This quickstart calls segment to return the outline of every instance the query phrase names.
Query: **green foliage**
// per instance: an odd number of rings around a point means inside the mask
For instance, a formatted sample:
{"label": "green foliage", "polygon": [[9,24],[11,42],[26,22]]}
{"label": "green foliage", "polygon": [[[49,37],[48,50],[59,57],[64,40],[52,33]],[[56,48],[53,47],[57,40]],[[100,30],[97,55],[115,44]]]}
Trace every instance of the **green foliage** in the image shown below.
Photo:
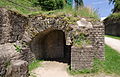
{"label": "green foliage", "polygon": [[84,45],[89,45],[91,43],[90,40],[88,40],[86,35],[82,33],[81,34],[74,37],[74,42],[75,46],[79,46],[80,47]]}
{"label": "green foliage", "polygon": [[68,69],[67,71],[72,75],[82,74],[86,74],[91,73],[91,70],[87,69],[81,70],[72,70]]}
{"label": "green foliage", "polygon": [[40,63],[44,61],[40,60],[36,60],[34,61],[30,64],[29,65],[29,70],[31,71],[36,68],[42,65]]}
{"label": "green foliage", "polygon": [[[79,6],[83,5],[83,0],[75,0],[76,3],[78,7]],[[67,0],[67,4],[69,5],[72,5],[73,0]]]}
{"label": "green foliage", "polygon": [[19,46],[14,44],[15,47],[17,52],[21,52],[22,48]]}
{"label": "green foliage", "polygon": [[8,9],[16,11],[22,14],[26,14],[25,15],[31,12],[35,12],[39,10],[40,12],[41,8],[39,7],[34,7],[34,3],[38,2],[36,1],[38,0],[0,0],[0,7],[4,7]]}
{"label": "green foliage", "polygon": [[113,12],[115,13],[116,12],[120,12],[120,0],[108,0],[113,3],[114,3],[114,7]]}
{"label": "green foliage", "polygon": [[63,10],[59,10],[60,12],[64,12],[64,13],[68,14],[68,13],[73,15],[74,16],[88,17],[90,17],[93,18],[91,17],[98,19],[98,17],[97,12],[91,9],[92,8],[82,7],[82,6],[77,9],[78,10],[71,9],[73,8],[69,6],[65,6]]}
{"label": "green foliage", "polygon": [[63,9],[65,2],[64,0],[38,0],[38,2],[34,5],[38,6],[42,6],[40,7],[44,10],[50,11],[50,10]]}
{"label": "green foliage", "polygon": [[[78,10],[76,10],[72,9],[72,7],[68,5],[65,5],[66,1],[65,3],[65,0],[50,0],[55,2],[54,5],[56,7],[52,8],[53,10],[49,11],[43,11],[41,10],[41,6],[37,6],[37,4],[39,4],[38,0],[0,0],[0,7],[4,7],[11,10],[16,11],[24,15],[28,15],[33,14],[33,15],[40,14],[48,14],[46,15],[50,14],[48,15],[54,14],[52,15],[66,14],[70,14],[72,15],[71,20],[73,19],[77,20],[75,19],[78,19],[77,17],[75,18],[75,16],[88,17],[92,17],[98,19],[98,17],[97,13],[89,8],[83,7],[79,7]],[[46,1],[46,2],[49,0],[45,0],[42,2]],[[46,6],[42,6],[44,7],[48,7],[48,5]],[[57,10],[54,10],[55,8]],[[63,6],[64,3],[64,8]]]}
{"label": "green foliage", "polygon": [[120,13],[114,13],[112,14],[106,18],[104,22],[107,23],[108,20],[110,22],[111,21],[115,22],[120,20]]}

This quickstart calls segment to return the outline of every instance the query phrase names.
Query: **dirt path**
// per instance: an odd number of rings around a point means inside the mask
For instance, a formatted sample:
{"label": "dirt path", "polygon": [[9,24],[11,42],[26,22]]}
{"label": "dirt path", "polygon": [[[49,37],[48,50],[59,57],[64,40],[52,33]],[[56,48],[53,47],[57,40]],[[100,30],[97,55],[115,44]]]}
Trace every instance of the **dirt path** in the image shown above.
{"label": "dirt path", "polygon": [[61,63],[53,61],[46,61],[42,63],[42,67],[40,67],[32,71],[37,77],[73,77],[69,75],[66,70],[67,70],[68,66],[66,63]]}
{"label": "dirt path", "polygon": [[112,48],[116,50],[120,53],[120,40],[114,39],[109,37],[105,37],[105,43],[111,47]]}
{"label": "dirt path", "polygon": [[87,74],[77,75],[73,76],[68,73],[67,71],[68,65],[66,63],[62,63],[53,61],[44,61],[42,64],[42,66],[37,68],[38,69],[33,69],[35,70],[31,71],[33,76],[29,76],[32,77],[120,77],[120,76],[112,75],[107,75],[103,73],[91,74]]}

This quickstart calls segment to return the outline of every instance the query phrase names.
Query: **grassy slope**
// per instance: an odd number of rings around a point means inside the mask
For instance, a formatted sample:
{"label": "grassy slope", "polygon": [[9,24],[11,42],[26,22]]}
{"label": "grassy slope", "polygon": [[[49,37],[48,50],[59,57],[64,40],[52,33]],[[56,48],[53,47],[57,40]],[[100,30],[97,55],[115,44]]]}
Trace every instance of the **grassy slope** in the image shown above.
{"label": "grassy slope", "polygon": [[65,7],[64,9],[51,11],[47,12],[49,11],[45,12],[47,11],[41,11],[41,8],[39,7],[35,7],[33,6],[36,1],[37,3],[37,0],[0,0],[0,7],[5,7],[15,11],[18,11],[19,13],[27,15],[32,14],[47,13],[47,14],[52,13],[56,14],[63,13],[67,13],[68,14],[69,13],[74,15],[74,16],[78,15],[84,17],[93,17],[98,19],[98,15],[93,11],[90,10],[92,9],[86,8],[82,8],[84,7],[80,8],[78,9],[80,10],[76,11],[74,10],[69,7]]}
{"label": "grassy slope", "polygon": [[31,12],[38,11],[40,10],[40,6],[38,9],[38,7],[34,7],[33,5],[35,1],[36,2],[35,0],[0,0],[0,7],[4,7],[8,9],[10,9],[16,11],[17,11],[23,14],[27,14]]}

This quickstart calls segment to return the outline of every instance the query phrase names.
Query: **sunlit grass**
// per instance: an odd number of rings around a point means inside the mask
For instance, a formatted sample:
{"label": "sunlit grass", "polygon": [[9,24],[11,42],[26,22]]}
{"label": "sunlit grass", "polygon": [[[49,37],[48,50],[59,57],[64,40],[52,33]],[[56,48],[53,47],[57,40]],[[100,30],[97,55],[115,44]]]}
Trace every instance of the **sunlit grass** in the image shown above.
{"label": "sunlit grass", "polygon": [[30,65],[29,63],[29,71],[30,71],[41,66],[41,62],[43,62],[43,60],[37,60],[33,61]]}
{"label": "sunlit grass", "polygon": [[[11,10],[16,11],[20,13],[25,15],[36,14],[41,14],[39,13],[46,14],[57,14],[55,15],[60,14],[72,14],[74,16],[88,17],[97,18],[98,20],[98,16],[96,12],[89,8],[85,7],[79,7],[78,10],[75,10],[70,7],[70,6],[67,5],[63,8],[65,9],[61,9],[49,11],[42,11],[40,6],[36,7],[38,6],[34,6],[34,2],[35,3],[38,1],[36,0],[0,0],[0,7],[4,7]],[[10,2],[11,1],[13,2]]]}
{"label": "sunlit grass", "polygon": [[115,50],[106,45],[105,48],[105,68],[104,66],[105,72],[110,73],[115,73],[120,75],[120,53],[119,53]]}
{"label": "sunlit grass", "polygon": [[120,36],[114,36],[110,35],[106,35],[104,36],[109,37],[120,40]]}

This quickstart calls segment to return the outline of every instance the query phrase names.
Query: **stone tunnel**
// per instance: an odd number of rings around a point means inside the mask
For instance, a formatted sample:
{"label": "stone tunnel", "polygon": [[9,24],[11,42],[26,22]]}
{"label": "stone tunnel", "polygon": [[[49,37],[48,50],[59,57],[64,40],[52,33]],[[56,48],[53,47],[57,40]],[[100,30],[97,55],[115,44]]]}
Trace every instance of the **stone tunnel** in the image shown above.
{"label": "stone tunnel", "polygon": [[65,38],[65,33],[61,30],[46,30],[42,32],[37,35],[32,41],[30,47],[32,51],[33,52],[34,52],[37,58],[39,59],[43,58],[41,59],[51,59],[64,58],[65,56],[65,47],[66,43]]}

